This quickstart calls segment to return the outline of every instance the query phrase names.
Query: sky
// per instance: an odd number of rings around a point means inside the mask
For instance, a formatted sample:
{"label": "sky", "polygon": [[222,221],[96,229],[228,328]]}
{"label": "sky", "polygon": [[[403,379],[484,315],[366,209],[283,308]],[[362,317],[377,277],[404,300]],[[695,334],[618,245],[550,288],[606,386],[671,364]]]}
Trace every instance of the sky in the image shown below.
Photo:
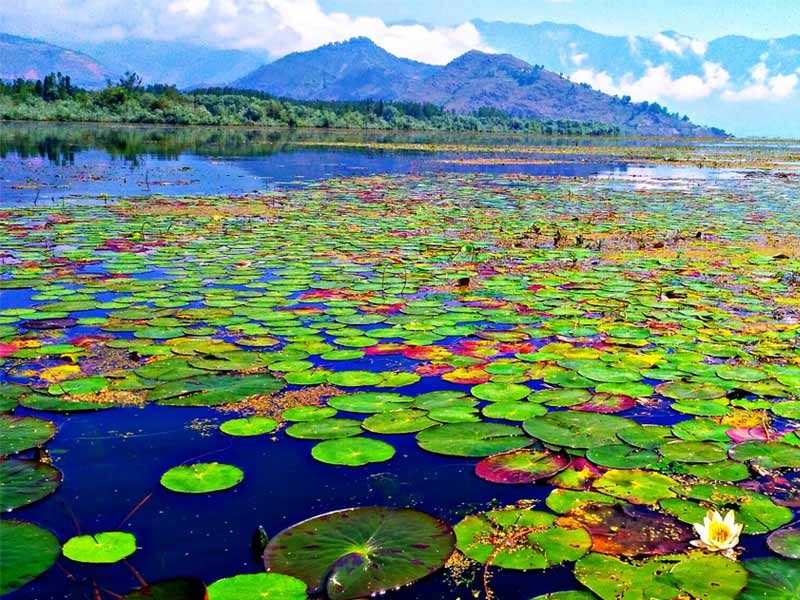
{"label": "sky", "polygon": [[708,40],[726,35],[735,34],[764,39],[800,33],[800,0],[515,0],[502,2],[497,0],[433,1],[427,0],[319,0],[325,11],[377,16],[389,22],[411,20],[440,26],[457,24],[467,20],[479,18],[488,21],[502,21],[528,23],[547,21],[576,24],[595,31],[611,35],[635,35],[650,36],[662,31],[671,30]]}
{"label": "sky", "polygon": [[567,76],[608,93],[632,96],[634,100],[658,101],[695,119],[728,112],[731,116],[716,123],[740,134],[762,132],[779,135],[786,130],[781,122],[795,123],[791,135],[800,136],[800,69],[778,71],[779,65],[767,66],[768,56],[751,58],[747,80],[735,82],[723,66],[703,58],[707,43],[717,37],[734,34],[763,39],[800,34],[800,0],[477,0],[214,0],[0,0],[0,32],[35,37],[80,50],[80,43],[135,38],[188,41],[216,47],[250,50],[276,57],[363,35],[395,55],[435,64],[444,64],[471,49],[493,51],[470,20],[478,19],[526,23],[546,21],[575,24],[600,33],[625,36],[639,36],[658,42],[675,61],[695,53],[696,72],[678,75],[670,62],[643,65],[644,72],[613,77],[601,69],[591,69],[577,61]]}

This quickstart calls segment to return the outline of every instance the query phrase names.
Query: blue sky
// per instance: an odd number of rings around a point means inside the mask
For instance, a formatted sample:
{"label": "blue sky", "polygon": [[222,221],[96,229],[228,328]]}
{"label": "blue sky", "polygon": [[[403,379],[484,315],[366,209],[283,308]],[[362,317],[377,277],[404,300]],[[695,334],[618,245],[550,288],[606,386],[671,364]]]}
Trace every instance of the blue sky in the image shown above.
{"label": "blue sky", "polygon": [[325,11],[338,11],[353,15],[365,15],[379,17],[388,22],[410,20],[436,25],[454,25],[473,18],[528,23],[547,21],[577,24],[602,33],[618,35],[652,35],[660,31],[673,30],[684,34],[707,39],[733,34],[759,38],[781,37],[800,33],[800,0],[613,0],[514,0],[505,2],[494,0],[438,1],[420,0],[319,0]]}

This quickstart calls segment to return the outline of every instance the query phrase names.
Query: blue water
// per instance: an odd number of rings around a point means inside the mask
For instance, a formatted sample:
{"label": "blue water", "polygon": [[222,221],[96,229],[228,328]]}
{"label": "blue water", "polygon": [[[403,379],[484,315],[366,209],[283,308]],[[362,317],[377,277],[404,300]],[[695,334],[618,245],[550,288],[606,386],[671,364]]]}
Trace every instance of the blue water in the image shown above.
{"label": "blue water", "polygon": [[[279,432],[274,437],[228,438],[214,426],[230,417],[212,409],[151,406],[143,408],[121,408],[69,416],[48,414],[60,427],[47,447],[65,479],[56,494],[13,513],[15,517],[35,522],[53,531],[62,542],[78,533],[121,529],[135,533],[141,548],[127,561],[115,565],[85,566],[66,560],[8,598],[15,600],[95,599],[95,585],[104,599],[120,595],[146,581],[183,576],[201,577],[206,583],[237,574],[262,570],[250,554],[250,539],[259,524],[272,536],[287,526],[323,512],[355,506],[381,505],[420,508],[454,523],[490,502],[506,504],[525,498],[542,500],[551,489],[546,486],[505,486],[487,483],[474,475],[475,460],[440,456],[419,450],[412,435],[381,436],[398,450],[391,462],[352,469],[321,464],[309,455],[314,441],[295,440]],[[12,147],[0,161],[0,207],[20,203],[58,206],[62,202],[104,202],[101,194],[128,196],[206,194],[239,194],[353,174],[462,172],[517,173],[582,177],[667,174],[668,167],[642,168],[605,160],[541,165],[471,165],[436,162],[461,156],[454,153],[435,153],[305,149],[287,144],[277,151],[259,156],[219,156],[189,151],[176,154],[147,151],[123,158],[97,148],[74,149],[67,157],[38,156]],[[180,463],[202,460],[234,464],[246,472],[243,483],[220,494],[190,495],[172,493],[158,484],[162,472]],[[502,600],[524,600],[541,593],[576,588],[569,564],[540,574],[495,570],[491,585]],[[441,572],[390,595],[395,600],[429,600],[439,598],[470,598],[480,586],[479,577],[471,587],[458,588]],[[402,366],[402,357],[366,357],[358,367],[386,371],[390,365]],[[3,293],[3,307],[29,305],[31,292],[13,291]],[[412,396],[433,390],[425,379],[399,391]],[[637,409],[622,416],[636,416],[643,422],[658,422],[654,412]],[[751,543],[749,557],[765,553],[763,539]],[[125,516],[144,500],[139,509],[126,521]],[[440,389],[447,383],[433,377]],[[359,419],[365,415],[339,414]]]}

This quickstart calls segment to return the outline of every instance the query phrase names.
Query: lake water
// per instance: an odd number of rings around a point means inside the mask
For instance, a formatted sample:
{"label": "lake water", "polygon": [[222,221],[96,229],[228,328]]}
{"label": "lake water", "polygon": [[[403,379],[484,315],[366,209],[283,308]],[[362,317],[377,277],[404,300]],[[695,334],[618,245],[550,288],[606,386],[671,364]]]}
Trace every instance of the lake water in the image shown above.
{"label": "lake water", "polygon": [[[17,408],[14,413],[42,416],[58,423],[58,433],[46,446],[65,479],[55,494],[13,512],[13,517],[36,523],[55,533],[62,543],[75,533],[121,529],[135,532],[140,549],[127,562],[89,567],[65,560],[8,598],[45,600],[113,597],[146,582],[178,576],[201,577],[206,583],[241,573],[259,572],[260,564],[251,557],[250,540],[257,525],[271,534],[317,514],[353,506],[408,506],[428,511],[452,523],[490,503],[503,506],[523,498],[542,501],[553,488],[546,485],[495,485],[474,476],[475,460],[422,452],[412,435],[372,436],[390,441],[397,451],[392,461],[355,468],[326,465],[311,458],[309,442],[285,436],[245,438],[224,436],[215,426],[230,417],[212,408],[150,405],[68,415]],[[231,196],[280,193],[315,185],[333,198],[338,187],[326,184],[343,178],[377,176],[432,198],[439,180],[446,193],[458,188],[459,182],[483,193],[488,212],[492,201],[534,186],[544,202],[553,199],[535,186],[552,184],[555,196],[574,181],[575,194],[602,196],[645,194],[654,202],[663,193],[673,202],[701,194],[723,204],[728,196],[748,197],[753,213],[775,205],[785,212],[797,207],[796,172],[772,186],[755,176],[751,165],[734,168],[678,162],[674,167],[657,158],[662,146],[676,152],[670,141],[521,138],[472,134],[305,133],[230,129],[187,129],[11,124],[0,126],[0,212],[23,207],[57,213],[63,206],[90,205],[97,211],[124,198],[145,203],[161,196]],[[247,474],[241,485],[220,494],[178,495],[158,485],[161,474],[177,463],[212,460],[237,465]],[[526,600],[540,593],[577,588],[570,563],[541,572],[497,571],[491,583],[499,599]],[[400,600],[470,597],[479,584],[458,585],[441,572],[386,596]],[[417,362],[395,354],[366,356],[348,368],[380,372],[413,370]],[[690,416],[641,405],[624,412],[625,417],[647,423],[671,425]],[[468,390],[464,385],[424,376],[419,382],[394,390],[410,397],[437,390]],[[30,289],[0,291],[0,309],[26,308],[41,302]],[[692,142],[690,152],[707,157],[748,150],[745,143]],[[769,555],[763,535],[744,539],[748,558]],[[796,152],[796,145],[758,144],[759,155]],[[64,338],[97,334],[97,327],[74,325]],[[18,370],[8,370],[1,382],[29,383]],[[721,232],[727,218],[711,211],[709,227]],[[83,318],[107,315],[107,309],[76,312]],[[789,222],[773,227],[786,235],[797,233]],[[153,216],[154,226],[167,227],[166,217]],[[688,207],[686,217],[693,224],[694,208]],[[134,278],[161,277],[144,271]],[[646,160],[635,152],[650,147]],[[547,387],[536,381],[528,383],[535,390]],[[418,191],[426,180],[434,190]],[[54,243],[74,247],[76,239]],[[315,367],[328,364],[312,355]],[[500,324],[497,331],[512,329],[512,324]],[[439,343],[457,343],[458,335]],[[237,240],[234,229],[230,231],[232,246]],[[124,518],[144,500],[133,516]],[[325,344],[336,338],[328,332]]]}

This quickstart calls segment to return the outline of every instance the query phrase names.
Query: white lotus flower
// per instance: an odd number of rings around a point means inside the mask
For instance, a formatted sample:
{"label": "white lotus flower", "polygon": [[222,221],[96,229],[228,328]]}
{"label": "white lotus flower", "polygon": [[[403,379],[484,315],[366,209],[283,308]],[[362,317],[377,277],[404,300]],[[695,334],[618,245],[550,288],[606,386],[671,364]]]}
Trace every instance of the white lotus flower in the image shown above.
{"label": "white lotus flower", "polygon": [[729,510],[724,519],[718,511],[708,511],[702,524],[696,522],[693,526],[700,539],[692,541],[692,545],[703,548],[712,552],[718,552],[729,558],[736,558],[733,551],[739,542],[739,538],[744,524],[736,523],[734,512]]}

